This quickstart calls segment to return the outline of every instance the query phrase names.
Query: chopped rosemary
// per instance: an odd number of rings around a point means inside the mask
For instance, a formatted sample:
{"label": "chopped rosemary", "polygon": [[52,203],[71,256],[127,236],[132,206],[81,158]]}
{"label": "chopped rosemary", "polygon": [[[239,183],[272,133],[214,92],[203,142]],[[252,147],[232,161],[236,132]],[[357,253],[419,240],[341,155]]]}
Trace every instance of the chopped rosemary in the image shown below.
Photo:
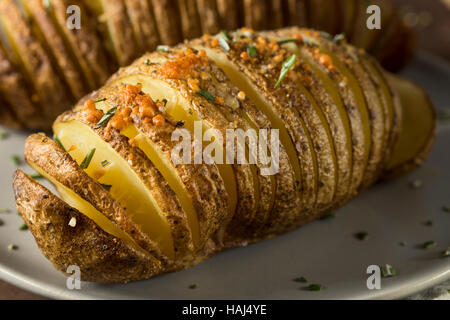
{"label": "chopped rosemary", "polygon": [[293,38],[294,39],[286,39],[278,41],[278,44],[281,45],[288,43],[292,43],[293,42],[298,43],[298,40]]}
{"label": "chopped rosemary", "polygon": [[41,179],[44,177],[39,173],[33,173],[35,174],[30,174],[30,176],[31,178],[37,180],[37,179]]}
{"label": "chopped rosemary", "polygon": [[288,72],[293,66],[296,60],[296,55],[294,54],[286,60],[283,64],[281,71],[280,76],[276,84],[275,83],[275,88],[278,86],[287,74]]}
{"label": "chopped rosemary", "polygon": [[24,222],[19,229],[19,230],[23,231],[28,230],[28,227]]}
{"label": "chopped rosemary", "polygon": [[17,166],[20,165],[20,161],[21,162],[19,157],[20,156],[15,155],[11,156],[11,162],[15,165]]}
{"label": "chopped rosemary", "polygon": [[437,243],[433,240],[429,240],[431,241],[428,241],[424,243],[423,242],[422,248],[424,249],[428,249],[435,246],[436,244]]}
{"label": "chopped rosemary", "polygon": [[445,250],[441,252],[440,256],[441,258],[450,257],[450,247]]}
{"label": "chopped rosemary", "polygon": [[63,145],[62,143],[56,134],[54,134],[53,139],[63,150],[63,151],[67,151],[66,150]]}
{"label": "chopped rosemary", "polygon": [[257,52],[256,47],[252,44],[250,44],[247,48],[247,55],[248,53],[249,57],[253,57],[256,56]]}
{"label": "chopped rosemary", "polygon": [[191,286],[190,284],[188,288],[191,289],[196,289],[198,287],[197,284],[191,284]]}
{"label": "chopped rosemary", "polygon": [[368,233],[364,231],[359,232],[355,233],[355,235],[354,235],[357,239],[362,241],[366,239],[368,237]]}
{"label": "chopped rosemary", "polygon": [[382,266],[380,267],[381,271],[381,276],[386,278],[387,277],[392,277],[397,275],[397,271],[396,268],[388,264],[384,265],[386,266]]}
{"label": "chopped rosemary", "polygon": [[83,170],[88,168],[93,157],[95,153],[96,149],[95,148],[90,150],[80,165],[80,168],[83,169]]}
{"label": "chopped rosemary", "polygon": [[104,167],[108,165],[109,164],[111,163],[107,160],[103,160],[101,163],[102,167]]}
{"label": "chopped rosemary", "polygon": [[97,129],[101,127],[107,123],[108,123],[109,120],[114,116],[116,111],[118,107],[116,106],[106,112],[100,120],[95,127],[95,129]]}
{"label": "chopped rosemary", "polygon": [[93,103],[97,103],[102,102],[107,100],[107,98],[101,98],[93,101],[95,102]]}
{"label": "chopped rosemary", "polygon": [[[166,52],[170,52],[169,46],[165,45],[158,45],[156,49],[158,51]],[[149,59],[147,59],[146,62],[146,64],[148,60],[149,62]]]}
{"label": "chopped rosemary", "polygon": [[101,184],[102,187],[109,192],[112,186],[112,185]]}
{"label": "chopped rosemary", "polygon": [[310,291],[320,291],[322,289],[322,285],[318,284],[311,284],[306,288]]}
{"label": "chopped rosemary", "polygon": [[303,277],[294,278],[293,281],[301,283],[306,283],[307,281],[307,279],[302,276]]}
{"label": "chopped rosemary", "polygon": [[204,89],[201,90],[196,92],[196,94],[200,95],[204,97],[208,100],[214,102],[215,100],[214,96],[206,90],[202,90]]}

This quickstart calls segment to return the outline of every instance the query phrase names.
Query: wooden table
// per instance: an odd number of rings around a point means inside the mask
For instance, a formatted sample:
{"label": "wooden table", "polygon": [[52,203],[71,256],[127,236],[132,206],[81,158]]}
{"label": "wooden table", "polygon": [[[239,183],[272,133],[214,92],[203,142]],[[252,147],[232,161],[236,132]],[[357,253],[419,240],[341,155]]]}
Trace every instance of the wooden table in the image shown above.
{"label": "wooden table", "polygon": [[[394,0],[398,5],[406,16],[408,21],[412,24],[419,34],[419,48],[429,51],[449,61],[450,63],[450,0],[434,0],[430,1],[418,0]],[[20,289],[0,280],[0,300],[5,299],[44,299],[39,296]]]}

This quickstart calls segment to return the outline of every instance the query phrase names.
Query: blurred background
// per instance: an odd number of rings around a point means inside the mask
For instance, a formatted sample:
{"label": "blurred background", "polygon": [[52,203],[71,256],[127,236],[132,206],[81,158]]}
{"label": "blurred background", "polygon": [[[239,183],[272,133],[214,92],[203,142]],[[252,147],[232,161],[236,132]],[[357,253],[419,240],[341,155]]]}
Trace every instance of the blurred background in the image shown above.
{"label": "blurred background", "polygon": [[[427,51],[446,60],[450,63],[450,0],[394,0],[400,10],[405,21],[408,25],[415,29],[418,35],[418,46],[421,51]],[[13,286],[0,280],[0,300],[7,299],[42,299],[42,298]]]}

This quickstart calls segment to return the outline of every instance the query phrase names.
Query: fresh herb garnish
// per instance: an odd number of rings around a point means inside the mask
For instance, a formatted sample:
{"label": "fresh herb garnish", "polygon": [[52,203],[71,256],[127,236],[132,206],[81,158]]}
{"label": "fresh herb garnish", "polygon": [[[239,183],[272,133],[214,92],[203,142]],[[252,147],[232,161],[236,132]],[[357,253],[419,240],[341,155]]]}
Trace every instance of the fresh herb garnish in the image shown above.
{"label": "fresh herb garnish", "polygon": [[346,38],[345,33],[342,33],[335,35],[333,39],[334,42],[337,43],[338,43]]}
{"label": "fresh herb garnish", "polygon": [[183,127],[184,126],[184,122],[180,120],[176,122],[175,126],[178,127]]}
{"label": "fresh herb garnish", "polygon": [[9,213],[12,211],[10,209],[6,208],[0,208],[0,213]]}
{"label": "fresh herb garnish", "polygon": [[229,34],[229,31],[227,30],[220,30],[220,33],[225,39],[230,40],[232,39]]}
{"label": "fresh herb garnish", "polygon": [[0,130],[0,140],[2,140],[8,137],[8,133],[5,131],[1,129]]}
{"label": "fresh herb garnish", "polygon": [[19,229],[19,230],[24,231],[24,230],[28,230],[28,227],[24,222]]}
{"label": "fresh herb garnish", "polygon": [[151,60],[147,59],[146,58],[145,63],[148,67],[150,65],[150,61]]}
{"label": "fresh herb garnish", "polygon": [[331,213],[329,214],[324,216],[319,219],[321,220],[327,220],[336,218],[336,214],[335,213]]}
{"label": "fresh herb garnish", "polygon": [[196,289],[198,287],[197,284],[191,284],[191,286],[190,284],[188,288],[191,289]]}
{"label": "fresh herb garnish", "polygon": [[446,109],[448,110],[438,110],[437,113],[437,119],[440,121],[445,122],[450,121],[450,110]]}
{"label": "fresh herb garnish", "polygon": [[18,246],[14,244],[10,244],[9,243],[8,248],[9,251],[16,250],[18,249]]}
{"label": "fresh herb garnish", "polygon": [[35,174],[30,174],[30,176],[31,178],[37,180],[37,179],[41,179],[44,177],[39,173],[33,173]]}
{"label": "fresh herb garnish", "polygon": [[366,239],[368,237],[368,233],[364,231],[360,231],[362,232],[358,232],[353,235],[357,238],[357,239],[362,241]]}
{"label": "fresh herb garnish", "polygon": [[275,83],[275,88],[279,85],[289,71],[293,66],[296,60],[296,55],[294,54],[286,60],[283,64],[281,72],[278,80],[276,84]]}
{"label": "fresh herb garnish", "polygon": [[307,288],[307,290],[312,291],[320,291],[322,289],[322,285],[318,284],[310,284]]}
{"label": "fresh herb garnish", "polygon": [[101,98],[93,101],[95,102],[93,103],[97,103],[102,102],[107,100],[107,98]]}
{"label": "fresh herb garnish", "polygon": [[450,257],[450,247],[448,248],[444,251],[441,252],[440,256],[441,258]]}
{"label": "fresh herb garnish", "polygon": [[400,243],[399,241],[399,245],[404,247],[407,246],[407,242],[405,241],[401,241]]}
{"label": "fresh herb garnish", "polygon": [[103,160],[101,163],[102,167],[103,167],[107,166],[110,162],[107,160]]}
{"label": "fresh herb garnish", "polygon": [[106,112],[100,120],[95,127],[95,129],[97,129],[101,127],[107,123],[115,114],[116,111],[118,107],[116,106]]}
{"label": "fresh herb garnish", "polygon": [[423,242],[422,248],[424,249],[428,249],[435,246],[436,244],[437,243],[433,240],[429,240],[431,241],[428,241],[424,243]]}
{"label": "fresh herb garnish", "polygon": [[307,281],[308,280],[304,277],[297,277],[299,278],[294,278],[293,281],[301,283],[306,283]]}
{"label": "fresh herb garnish", "polygon": [[397,275],[397,271],[396,268],[388,264],[384,265],[386,266],[382,266],[380,267],[381,271],[381,276],[386,278],[387,277],[392,277]]}
{"label": "fresh herb garnish", "polygon": [[112,185],[101,184],[102,187],[109,192],[112,186]]}
{"label": "fresh herb garnish", "polygon": [[278,44],[281,45],[294,42],[297,43],[298,43],[298,40],[293,38],[294,39],[286,39],[278,41]]}
{"label": "fresh herb garnish", "polygon": [[[158,45],[156,49],[158,51],[166,52],[170,52],[170,50],[169,46],[165,45]],[[147,60],[149,60],[148,58]]]}
{"label": "fresh herb garnish", "polygon": [[433,225],[433,221],[432,220],[428,220],[424,222],[424,225],[427,226],[432,226]]}
{"label": "fresh herb garnish", "polygon": [[214,102],[215,99],[213,95],[206,90],[202,90],[204,89],[201,90],[196,92],[195,93],[204,97],[208,100]]}
{"label": "fresh herb garnish", "polygon": [[423,182],[422,181],[417,179],[418,180],[411,181],[410,183],[410,187],[413,189],[418,189],[422,187],[423,186]]}
{"label": "fresh herb garnish", "polygon": [[80,168],[83,169],[83,170],[88,168],[93,157],[95,153],[96,149],[95,148],[90,150],[80,165]]}
{"label": "fresh herb garnish", "polygon": [[20,156],[15,155],[11,156],[11,162],[15,165],[17,166],[20,165],[20,161],[21,162],[19,157]]}
{"label": "fresh herb garnish", "polygon": [[442,205],[442,210],[445,212],[450,213],[450,206],[444,205],[443,207]]}
{"label": "fresh herb garnish", "polygon": [[54,134],[53,139],[59,146],[60,147],[64,150],[62,151],[66,151],[66,150],[63,145],[62,143],[56,134]]}
{"label": "fresh herb garnish", "polygon": [[0,219],[0,226],[3,226],[4,225],[4,221]]}
{"label": "fresh herb garnish", "polygon": [[247,55],[248,53],[249,57],[253,57],[256,56],[257,52],[256,47],[252,44],[250,44],[247,48]]}

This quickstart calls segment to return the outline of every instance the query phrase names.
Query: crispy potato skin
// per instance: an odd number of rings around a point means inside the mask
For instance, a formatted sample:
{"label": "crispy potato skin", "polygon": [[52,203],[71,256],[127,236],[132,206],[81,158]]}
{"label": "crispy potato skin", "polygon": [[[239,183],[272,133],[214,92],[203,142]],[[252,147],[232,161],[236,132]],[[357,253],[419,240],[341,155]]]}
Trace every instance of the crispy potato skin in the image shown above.
{"label": "crispy potato skin", "polygon": [[[43,253],[53,264],[59,270],[66,274],[68,266],[74,265],[80,268],[82,281],[109,282],[128,282],[148,278],[160,272],[161,268],[158,261],[134,249],[122,241],[105,232],[91,220],[66,204],[44,187],[39,184],[24,173],[19,170],[14,174],[13,182],[17,208],[28,227],[34,236],[39,247]],[[69,226],[69,221],[73,218],[77,219],[75,227]]]}

